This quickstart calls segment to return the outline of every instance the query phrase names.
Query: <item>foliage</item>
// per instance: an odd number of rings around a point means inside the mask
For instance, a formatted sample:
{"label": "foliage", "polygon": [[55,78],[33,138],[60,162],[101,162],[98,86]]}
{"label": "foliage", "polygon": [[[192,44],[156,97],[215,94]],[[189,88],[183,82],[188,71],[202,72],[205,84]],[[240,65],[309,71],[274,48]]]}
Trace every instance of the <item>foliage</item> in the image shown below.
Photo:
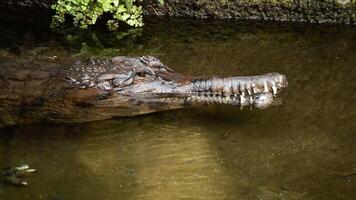
{"label": "foliage", "polygon": [[133,28],[125,30],[126,31],[105,32],[98,30],[78,30],[74,32],[73,27],[72,30],[67,30],[66,40],[67,44],[72,46],[76,49],[78,48],[81,50],[73,56],[78,56],[103,57],[114,57],[128,49],[134,48],[135,45],[137,47],[136,40],[140,38],[142,33],[142,28]]}
{"label": "foliage", "polygon": [[[58,0],[56,4],[51,7],[55,10],[55,14],[52,19],[52,27],[56,27],[61,24],[64,23],[66,15],[72,16],[74,25],[83,29],[87,29],[89,25],[95,24],[100,17],[104,14],[111,14],[112,18],[107,21],[107,25],[110,30],[117,30],[119,27],[119,22],[124,22],[129,25],[135,27],[140,27],[143,25],[142,12],[142,7],[136,4],[137,1],[143,1],[141,0]],[[163,5],[164,0],[157,0]]]}

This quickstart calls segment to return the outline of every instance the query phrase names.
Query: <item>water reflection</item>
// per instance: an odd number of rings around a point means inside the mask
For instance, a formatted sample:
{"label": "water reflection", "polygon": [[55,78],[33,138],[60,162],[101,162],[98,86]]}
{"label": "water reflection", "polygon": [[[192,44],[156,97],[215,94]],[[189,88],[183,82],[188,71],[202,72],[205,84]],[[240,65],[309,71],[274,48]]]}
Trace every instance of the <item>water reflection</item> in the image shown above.
{"label": "water reflection", "polygon": [[[229,186],[232,181],[228,174],[224,173],[225,170],[217,153],[217,149],[212,148],[209,144],[209,138],[202,134],[199,127],[190,126],[189,128],[182,129],[172,124],[161,126],[142,127],[131,130],[136,133],[131,137],[126,138],[120,143],[108,144],[107,148],[100,148],[99,152],[104,155],[99,157],[91,152],[79,151],[76,154],[78,160],[95,174],[102,175],[103,181],[108,184],[108,179],[112,179],[109,184],[119,186],[126,193],[131,193],[135,198],[142,199],[163,199],[192,198],[203,199],[210,196],[226,196],[229,192]],[[102,174],[104,168],[110,168],[109,174]],[[221,188],[222,184],[227,186]]]}
{"label": "water reflection", "polygon": [[[30,188],[0,188],[0,199],[277,199],[356,199],[355,186],[356,161],[355,134],[355,99],[356,33],[354,28],[279,26],[213,25],[178,25],[148,25],[140,45],[120,49],[121,53],[140,55],[153,49],[164,63],[180,72],[196,75],[260,74],[275,71],[286,74],[290,85],[283,95],[283,104],[266,110],[246,110],[225,106],[172,111],[129,118],[123,118],[83,124],[43,125],[33,125],[5,128],[0,135],[0,167],[26,162],[38,169],[38,174],[29,177]],[[70,55],[74,53],[63,47],[52,46],[44,54]]]}
{"label": "water reflection", "polygon": [[[134,119],[112,122],[103,122],[81,127],[81,134],[67,135],[62,133],[70,130],[73,134],[72,128],[58,127],[44,127],[29,128],[34,134],[35,141],[29,146],[30,142],[23,138],[28,136],[23,135],[24,129],[18,129],[16,133],[9,133],[16,138],[8,140],[17,144],[14,152],[4,151],[2,155],[11,155],[7,163],[15,163],[24,159],[37,166],[40,173],[34,177],[30,177],[31,187],[23,189],[35,197],[43,197],[50,198],[56,196],[69,197],[74,195],[83,198],[91,198],[110,199],[117,197],[129,197],[140,199],[173,199],[181,197],[203,199],[210,197],[225,197],[231,192],[232,176],[225,172],[224,160],[219,154],[219,149],[211,146],[212,139],[210,134],[205,135],[201,127],[185,121],[177,123],[173,120],[161,120],[162,125],[154,118],[148,117],[141,120],[145,122],[138,122]],[[17,190],[12,188],[6,188],[3,193]],[[45,194],[41,194],[42,188],[47,188]],[[13,149],[11,145],[5,149]],[[92,191],[95,187],[98,193]],[[46,140],[45,145],[40,141]],[[50,131],[53,135],[49,136]],[[28,152],[30,148],[32,152]]]}

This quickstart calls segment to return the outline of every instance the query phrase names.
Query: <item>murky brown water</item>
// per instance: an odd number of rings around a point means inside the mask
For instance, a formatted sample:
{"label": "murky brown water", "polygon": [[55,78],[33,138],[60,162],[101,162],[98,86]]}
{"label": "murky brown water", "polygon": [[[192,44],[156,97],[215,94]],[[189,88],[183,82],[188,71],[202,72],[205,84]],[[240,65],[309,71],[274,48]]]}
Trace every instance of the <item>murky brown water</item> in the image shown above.
{"label": "murky brown water", "polygon": [[[356,29],[348,27],[318,27],[279,25],[271,26],[260,25],[192,23],[188,26],[179,22],[167,24],[148,24],[144,33],[135,40],[127,43],[110,44],[112,48],[120,48],[119,54],[128,55],[155,54],[166,64],[177,71],[195,75],[212,75],[261,74],[274,71],[286,74],[290,84],[283,94],[283,104],[264,110],[251,110],[225,106],[172,111],[129,118],[123,118],[83,124],[45,125],[30,125],[0,129],[0,167],[11,166],[26,162],[39,171],[28,178],[31,186],[24,188],[0,187],[0,200],[23,199],[153,199],[285,199],[292,200],[331,199],[356,199],[356,135],[355,131],[356,83]],[[19,41],[15,49],[34,49],[39,46],[49,46],[42,54],[47,55],[69,56],[79,52],[75,46],[67,46],[50,38],[37,41],[36,37],[27,32],[23,40]]]}

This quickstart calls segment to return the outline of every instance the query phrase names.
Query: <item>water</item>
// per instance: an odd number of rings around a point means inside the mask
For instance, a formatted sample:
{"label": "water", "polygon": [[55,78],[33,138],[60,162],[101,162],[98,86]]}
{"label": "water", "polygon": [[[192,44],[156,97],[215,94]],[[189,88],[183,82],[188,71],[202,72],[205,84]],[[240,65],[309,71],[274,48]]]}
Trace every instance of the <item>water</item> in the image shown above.
{"label": "water", "polygon": [[[16,55],[56,56],[73,56],[80,52],[87,53],[89,47],[81,45],[84,40],[90,47],[95,43],[94,48],[89,48],[93,52],[98,52],[95,48],[103,48],[110,53],[119,48],[118,54],[127,55],[153,54],[161,59],[164,63],[178,72],[195,75],[247,75],[280,72],[287,76],[289,85],[282,95],[282,104],[265,110],[252,110],[226,106],[208,107],[171,111],[140,116],[79,124],[43,125],[39,124],[2,128],[0,136],[0,167],[11,166],[27,163],[39,171],[27,178],[31,186],[25,188],[7,187],[0,188],[0,200],[23,199],[217,199],[286,199],[291,200],[308,199],[356,199],[356,142],[355,125],[356,29],[351,27],[327,27],[291,25],[260,25],[233,23],[179,21],[149,23],[141,35],[123,42],[107,41],[99,33],[86,39],[69,42],[58,36],[45,32],[3,29],[2,36],[8,38],[1,44],[3,52],[24,52]],[[37,55],[34,50],[47,47]]]}

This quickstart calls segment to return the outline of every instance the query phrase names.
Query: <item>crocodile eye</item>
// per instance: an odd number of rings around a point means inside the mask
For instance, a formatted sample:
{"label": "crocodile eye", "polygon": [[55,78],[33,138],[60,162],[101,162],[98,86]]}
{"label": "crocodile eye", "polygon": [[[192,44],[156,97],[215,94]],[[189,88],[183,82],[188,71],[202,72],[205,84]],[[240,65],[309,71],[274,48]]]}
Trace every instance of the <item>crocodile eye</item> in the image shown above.
{"label": "crocodile eye", "polygon": [[140,77],[146,77],[147,75],[147,73],[143,72],[139,71],[141,72],[137,72],[136,75]]}

